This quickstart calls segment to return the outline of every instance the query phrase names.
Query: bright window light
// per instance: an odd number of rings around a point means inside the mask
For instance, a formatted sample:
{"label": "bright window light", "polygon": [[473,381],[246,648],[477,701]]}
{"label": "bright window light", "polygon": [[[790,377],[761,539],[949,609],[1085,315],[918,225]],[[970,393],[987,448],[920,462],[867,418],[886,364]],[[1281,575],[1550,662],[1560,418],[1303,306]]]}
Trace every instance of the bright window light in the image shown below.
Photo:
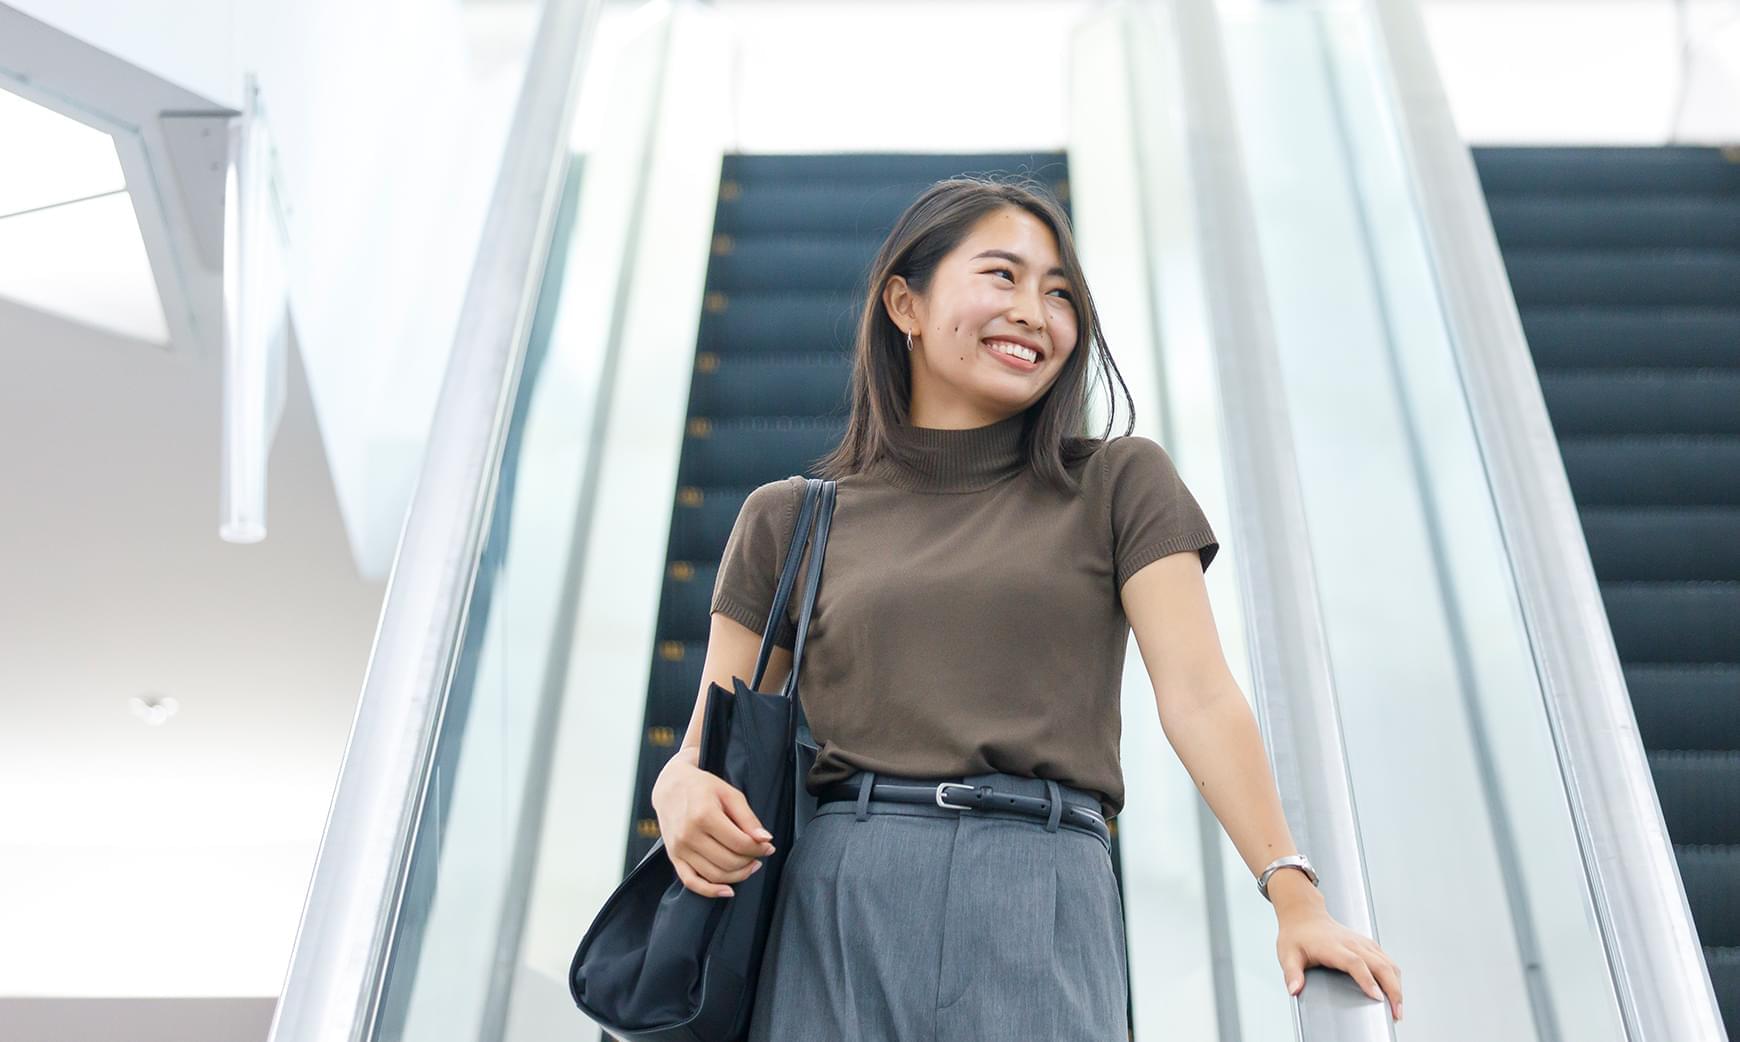
{"label": "bright window light", "polygon": [[0,88],[0,147],[10,160],[0,166],[0,298],[154,344],[168,344],[161,303],[112,139],[102,133]]}
{"label": "bright window light", "polygon": [[10,160],[0,167],[0,218],[102,194],[125,191],[124,176],[110,136],[0,88],[0,139]]}

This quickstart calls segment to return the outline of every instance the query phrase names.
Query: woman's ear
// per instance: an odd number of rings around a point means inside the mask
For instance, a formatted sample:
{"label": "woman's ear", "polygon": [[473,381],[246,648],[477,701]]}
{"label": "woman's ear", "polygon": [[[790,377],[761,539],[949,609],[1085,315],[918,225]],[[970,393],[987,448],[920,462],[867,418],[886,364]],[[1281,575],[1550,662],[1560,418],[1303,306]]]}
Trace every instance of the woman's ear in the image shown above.
{"label": "woman's ear", "polygon": [[882,296],[883,303],[892,321],[903,332],[916,332],[920,324],[913,312],[914,296],[903,276],[893,275],[886,284]]}

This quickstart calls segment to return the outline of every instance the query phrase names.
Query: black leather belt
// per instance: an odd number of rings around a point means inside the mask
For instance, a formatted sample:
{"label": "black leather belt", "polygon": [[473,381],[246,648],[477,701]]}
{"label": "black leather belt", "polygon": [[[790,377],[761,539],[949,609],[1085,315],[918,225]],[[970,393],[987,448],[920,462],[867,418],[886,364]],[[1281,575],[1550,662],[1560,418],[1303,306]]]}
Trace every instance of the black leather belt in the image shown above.
{"label": "black leather belt", "polygon": [[[875,778],[868,799],[876,801],[931,805],[960,810],[991,810],[1011,812],[1046,822],[1049,828],[1055,821],[1050,797],[1002,792],[987,784],[975,785],[949,781],[933,784],[904,782]],[[1055,817],[1056,825],[1090,833],[1109,845],[1110,831],[1100,812],[1059,799],[1061,810]],[[817,794],[818,804],[859,801],[861,784],[854,779],[827,784]]]}

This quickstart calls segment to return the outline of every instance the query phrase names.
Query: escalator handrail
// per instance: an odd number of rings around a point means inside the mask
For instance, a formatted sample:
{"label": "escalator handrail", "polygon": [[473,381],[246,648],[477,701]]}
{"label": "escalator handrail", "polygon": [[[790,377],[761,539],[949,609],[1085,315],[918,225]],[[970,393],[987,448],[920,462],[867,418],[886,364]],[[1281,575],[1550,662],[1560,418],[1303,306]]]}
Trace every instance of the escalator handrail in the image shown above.
{"label": "escalator handrail", "polygon": [[1456,128],[1415,0],[1368,0],[1409,173],[1471,417],[1510,561],[1601,929],[1631,1042],[1724,1039],[1721,1017],[1668,835],[1585,537],[1470,150]]}
{"label": "escalator handrail", "polygon": [[435,743],[495,500],[503,449],[541,275],[547,259],[568,157],[567,141],[584,56],[603,0],[544,0],[518,97],[419,473],[388,583],[366,675],[309,888],[285,984],[270,1029],[270,1042],[360,1042],[373,1032]]}
{"label": "escalator handrail", "polygon": [[[1319,869],[1325,906],[1341,923],[1368,936],[1375,936],[1373,907],[1359,837],[1295,450],[1244,161],[1237,140],[1230,77],[1214,5],[1175,0],[1164,3],[1179,68],[1197,238],[1214,344],[1232,542],[1240,547],[1238,576],[1246,609],[1253,696],[1293,840]],[[1372,1004],[1339,971],[1312,968],[1313,978],[1292,1001],[1296,1031],[1304,1042],[1391,1042],[1387,1003]]]}

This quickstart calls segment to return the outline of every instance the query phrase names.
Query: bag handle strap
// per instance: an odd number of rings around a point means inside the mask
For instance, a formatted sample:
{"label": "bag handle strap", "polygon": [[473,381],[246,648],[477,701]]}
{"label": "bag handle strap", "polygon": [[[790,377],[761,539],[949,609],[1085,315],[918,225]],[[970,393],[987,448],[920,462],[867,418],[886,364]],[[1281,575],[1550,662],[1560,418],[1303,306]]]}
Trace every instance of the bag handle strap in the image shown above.
{"label": "bag handle strap", "polygon": [[763,636],[750,686],[751,690],[759,690],[774,644],[774,639],[796,581],[796,571],[808,539],[815,507],[819,498],[820,482],[816,479],[806,479],[805,495],[797,517],[768,618],[763,626]]}
{"label": "bag handle strap", "polygon": [[811,538],[810,566],[794,643],[792,666],[782,692],[786,698],[795,698],[798,678],[808,630],[819,585],[835,496],[835,482],[831,480],[808,479],[820,486],[815,530]]}

